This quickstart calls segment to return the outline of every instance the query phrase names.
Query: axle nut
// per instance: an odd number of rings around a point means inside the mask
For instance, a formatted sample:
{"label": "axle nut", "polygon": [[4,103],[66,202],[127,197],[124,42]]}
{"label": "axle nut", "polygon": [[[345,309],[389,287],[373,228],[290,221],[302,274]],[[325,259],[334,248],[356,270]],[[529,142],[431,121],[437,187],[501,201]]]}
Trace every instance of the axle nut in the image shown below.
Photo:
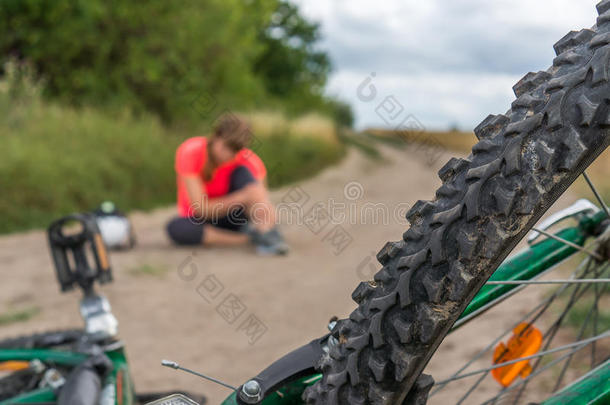
{"label": "axle nut", "polygon": [[240,394],[240,398],[245,402],[249,404],[255,404],[261,401],[262,397],[262,390],[260,384],[255,380],[248,380],[242,387]]}

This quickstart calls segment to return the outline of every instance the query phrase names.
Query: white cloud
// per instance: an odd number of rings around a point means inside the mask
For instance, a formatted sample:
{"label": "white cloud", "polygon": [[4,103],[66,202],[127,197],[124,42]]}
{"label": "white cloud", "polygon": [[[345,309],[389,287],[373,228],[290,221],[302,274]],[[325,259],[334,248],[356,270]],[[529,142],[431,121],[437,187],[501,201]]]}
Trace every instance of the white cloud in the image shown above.
{"label": "white cloud", "polygon": [[456,123],[465,128],[472,128],[489,113],[501,113],[508,109],[513,98],[511,86],[527,72],[546,69],[554,58],[553,44],[568,32],[592,26],[596,18],[595,0],[548,0],[536,2],[529,0],[425,0],[386,0],[374,2],[362,0],[296,0],[304,14],[314,20],[321,22],[324,39],[321,46],[328,50],[336,68],[330,79],[328,91],[351,103],[356,111],[358,126],[383,125],[384,121],[375,114],[375,102],[363,103],[356,95],[357,86],[372,72],[376,73],[374,83],[378,90],[380,103],[386,95],[392,95],[427,127],[443,127]]}
{"label": "white cloud", "polygon": [[[376,73],[375,77],[347,71],[334,74],[331,85],[331,93],[349,100],[358,118],[358,127],[377,126],[399,126],[401,118],[413,114],[427,128],[441,128],[454,124],[467,128],[472,127],[490,113],[489,108],[478,108],[478,106],[502,105],[505,100],[510,100],[512,93],[511,87],[517,79],[511,75],[464,73],[458,74],[449,72],[443,73],[420,74],[413,76],[393,74],[385,75]],[[388,98],[393,96],[397,104],[405,110],[394,120],[384,121],[377,108]],[[369,78],[362,92],[367,97],[371,92],[370,85],[374,86],[375,96],[370,99],[358,96],[358,86]],[[509,106],[503,106],[501,111],[494,112],[505,112]]]}

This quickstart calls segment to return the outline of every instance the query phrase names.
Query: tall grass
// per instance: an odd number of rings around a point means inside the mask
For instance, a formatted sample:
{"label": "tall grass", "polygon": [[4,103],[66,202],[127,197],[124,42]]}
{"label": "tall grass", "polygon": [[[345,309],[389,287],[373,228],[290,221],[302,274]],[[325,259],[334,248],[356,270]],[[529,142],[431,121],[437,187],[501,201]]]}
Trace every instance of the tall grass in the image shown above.
{"label": "tall grass", "polygon": [[310,114],[290,119],[278,112],[266,111],[255,111],[242,114],[246,117],[252,127],[256,140],[252,146],[254,150],[266,164],[268,171],[268,179],[270,187],[276,187],[303,179],[313,175],[329,165],[337,161],[344,153],[344,145],[340,142],[333,121],[323,116],[315,114]]}
{"label": "tall grass", "polygon": [[309,138],[315,138],[323,140],[330,143],[336,143],[338,140],[335,128],[335,125],[330,119],[315,113],[312,113],[299,117],[293,120],[290,125],[290,130],[295,136]]}
{"label": "tall grass", "polygon": [[[175,201],[174,153],[178,145],[186,138],[199,134],[187,133],[163,126],[154,117],[146,115],[135,117],[127,112],[109,112],[86,108],[76,109],[43,101],[39,96],[38,87],[17,74],[9,75],[0,84],[0,148],[2,155],[0,162],[0,233],[46,226],[56,217],[72,212],[91,210],[104,200],[111,200],[124,210],[145,209],[171,204]],[[314,136],[318,131],[314,130],[305,135],[293,131],[291,122],[279,115],[278,119],[287,128],[271,126],[262,118],[258,122],[262,129],[256,133],[262,139],[256,150],[269,169],[271,186],[278,186],[304,178],[338,160],[343,155],[343,147],[326,134],[322,137]],[[263,129],[262,122],[269,126]]]}
{"label": "tall grass", "polygon": [[277,134],[285,134],[297,137],[320,139],[329,143],[335,143],[339,140],[334,122],[329,118],[317,113],[310,113],[293,119],[289,119],[280,112],[266,111],[256,111],[244,114],[252,126],[254,134],[263,138]]}
{"label": "tall grass", "polygon": [[108,116],[89,109],[79,111],[38,103],[22,106],[17,119],[13,106],[0,105],[0,114],[13,118],[0,121],[1,142],[4,157],[0,163],[1,190],[0,209],[3,218],[0,222],[0,233],[15,229],[24,229],[45,225],[55,216],[73,211],[90,210],[105,199],[112,199],[119,207],[147,209],[162,204],[168,204],[173,200],[175,175],[172,170],[174,151],[179,142],[179,137],[166,133],[156,121],[150,117],[136,120],[127,116]]}
{"label": "tall grass", "polygon": [[284,133],[276,133],[265,137],[260,146],[254,150],[265,163],[268,171],[268,183],[273,188],[292,183],[312,176],[339,160],[344,155],[345,149],[344,145],[337,142],[331,143],[321,138],[309,137],[302,137]]}

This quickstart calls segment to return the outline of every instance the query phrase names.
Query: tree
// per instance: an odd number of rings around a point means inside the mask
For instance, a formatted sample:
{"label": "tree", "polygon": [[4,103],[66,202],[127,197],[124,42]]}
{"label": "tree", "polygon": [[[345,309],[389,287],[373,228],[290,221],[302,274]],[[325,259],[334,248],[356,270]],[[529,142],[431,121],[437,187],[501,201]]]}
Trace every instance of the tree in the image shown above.
{"label": "tree", "polygon": [[[137,110],[148,110],[157,114],[165,121],[170,121],[194,110],[188,106],[196,96],[204,92],[216,99],[228,102],[240,100],[242,105],[259,101],[265,97],[264,87],[252,71],[252,62],[264,48],[258,42],[259,27],[252,25],[242,0],[199,0],[127,2],[119,0],[3,0],[0,4],[0,58],[12,57],[30,62],[40,76],[45,78],[45,95],[77,105],[90,104],[99,105],[126,104]],[[259,11],[259,16],[270,15],[270,6],[268,11]]]}
{"label": "tree", "polygon": [[311,99],[319,99],[331,68],[329,57],[325,52],[317,50],[315,46],[320,39],[320,29],[319,24],[310,22],[300,15],[298,7],[286,1],[280,0],[268,23],[259,34],[264,48],[254,64],[254,71],[262,77],[266,88],[270,94],[280,97]]}
{"label": "tree", "polygon": [[299,112],[323,108],[327,100],[321,93],[331,67],[328,56],[314,47],[320,37],[318,24],[307,22],[300,14],[297,7],[283,0],[146,0],[139,2],[116,0],[1,0],[0,5],[0,66],[8,59],[27,62],[44,81],[43,95],[75,105],[126,106],[133,111],[147,111],[156,114],[166,123],[212,119],[210,110],[212,106],[222,109],[249,109],[272,103],[288,111]]}

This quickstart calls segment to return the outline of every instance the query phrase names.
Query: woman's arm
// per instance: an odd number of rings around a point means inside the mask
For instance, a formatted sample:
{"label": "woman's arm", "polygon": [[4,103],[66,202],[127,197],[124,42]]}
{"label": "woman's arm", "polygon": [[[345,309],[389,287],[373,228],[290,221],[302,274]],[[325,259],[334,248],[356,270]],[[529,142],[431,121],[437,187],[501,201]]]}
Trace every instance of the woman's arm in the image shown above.
{"label": "woman's arm", "polygon": [[239,207],[245,208],[249,206],[252,200],[256,200],[259,193],[255,183],[248,185],[241,189],[230,193],[224,196],[215,198],[209,198],[204,188],[201,178],[197,175],[180,177],[184,183],[191,202],[190,210],[193,216],[201,220],[208,219],[213,219],[227,215],[233,209]]}
{"label": "woman's arm", "polygon": [[200,176],[196,175],[179,175],[180,179],[185,186],[191,205],[189,210],[193,216],[199,218],[204,219],[203,215],[204,213],[203,208],[208,197],[206,193]]}

